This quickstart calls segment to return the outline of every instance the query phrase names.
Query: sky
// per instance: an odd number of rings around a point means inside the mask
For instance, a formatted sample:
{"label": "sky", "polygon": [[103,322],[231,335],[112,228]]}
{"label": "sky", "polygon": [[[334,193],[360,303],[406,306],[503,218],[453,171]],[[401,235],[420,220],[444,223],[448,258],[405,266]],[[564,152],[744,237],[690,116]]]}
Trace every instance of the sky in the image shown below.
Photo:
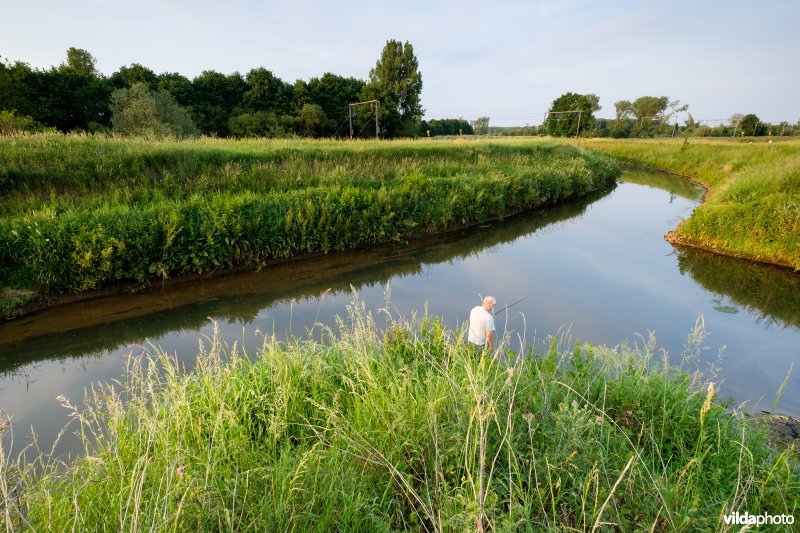
{"label": "sky", "polygon": [[0,38],[0,56],[7,61],[22,61],[34,68],[46,69],[64,62],[68,47],[84,48],[96,58],[98,70],[108,76],[126,64],[139,63],[158,73],[177,72],[192,79],[205,70],[246,73],[251,69],[263,66],[288,83],[320,76],[326,72],[366,79],[387,40],[408,41],[413,46],[423,80],[422,101],[426,119],[490,116],[490,125],[505,126],[540,124],[551,102],[565,92],[594,93],[600,97],[599,117],[614,118],[614,102],[646,96],[666,96],[688,106],[693,118],[714,125],[736,113],[755,113],[763,122],[800,121],[800,40],[797,36],[800,8],[798,0],[674,0],[670,1],[556,0],[365,1],[145,0],[128,1],[98,0],[1,0],[0,9],[5,23]]}

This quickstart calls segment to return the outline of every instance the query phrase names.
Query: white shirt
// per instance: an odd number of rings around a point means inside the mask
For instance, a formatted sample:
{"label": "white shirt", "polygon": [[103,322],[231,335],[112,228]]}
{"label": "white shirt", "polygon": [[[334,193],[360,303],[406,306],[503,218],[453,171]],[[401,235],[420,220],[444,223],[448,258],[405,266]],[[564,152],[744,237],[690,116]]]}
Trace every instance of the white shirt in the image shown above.
{"label": "white shirt", "polygon": [[487,331],[495,331],[494,317],[482,306],[476,306],[471,311],[469,321],[468,341],[481,347],[486,344]]}

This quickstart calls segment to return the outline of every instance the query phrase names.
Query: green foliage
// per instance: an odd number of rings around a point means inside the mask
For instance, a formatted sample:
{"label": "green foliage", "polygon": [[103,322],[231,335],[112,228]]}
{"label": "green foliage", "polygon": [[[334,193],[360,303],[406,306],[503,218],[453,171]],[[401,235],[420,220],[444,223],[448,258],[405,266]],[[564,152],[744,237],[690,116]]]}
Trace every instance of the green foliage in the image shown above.
{"label": "green foliage", "polygon": [[146,85],[148,89],[154,89],[158,80],[157,76],[154,71],[138,63],[134,63],[129,66],[123,66],[116,72],[112,74],[109,80],[114,87],[118,89],[122,88],[124,89],[133,87],[136,83],[142,83]]}
{"label": "green foliage", "polygon": [[490,117],[479,117],[472,122],[472,126],[476,135],[487,135],[489,131],[489,125]]}
{"label": "green foliage", "polygon": [[195,95],[195,99],[192,105],[193,115],[193,120],[203,134],[219,136],[228,136],[230,133],[228,128],[230,119],[242,105],[244,94],[247,90],[247,83],[238,72],[227,76],[217,72],[208,70],[203,72],[192,81]]}
{"label": "green foliage", "polygon": [[111,104],[113,132],[122,135],[138,136],[148,138],[174,137],[179,138],[194,136],[198,133],[188,112],[177,104],[172,96],[166,91],[154,92],[149,90],[146,84],[138,81],[128,89],[118,89],[113,92],[111,98]]}
{"label": "green foliage", "polygon": [[386,332],[377,331],[374,316],[356,299],[335,329],[323,330],[324,344],[307,339],[281,343],[269,337],[255,356],[242,356],[235,346],[228,351],[217,333],[202,342],[194,372],[183,372],[174,358],[155,348],[145,357],[131,359],[123,380],[94,388],[80,409],[61,398],[85,447],[83,455],[66,465],[47,456],[15,465],[0,455],[6,527],[63,530],[349,530],[516,530],[588,530],[600,523],[623,531],[722,529],[722,516],[737,510],[754,514],[797,514],[800,508],[797,448],[777,452],[766,445],[763,432],[729,409],[697,372],[653,363],[654,338],[639,349],[580,346],[565,351],[554,339],[509,362],[485,356],[476,358],[458,335],[427,316],[416,323],[385,313]]}
{"label": "green foliage", "polygon": [[600,109],[598,96],[591,94],[583,95],[569,92],[559,97],[554,101],[549,110],[546,122],[547,134],[558,137],[574,137],[591,129],[594,122],[594,112]]}
{"label": "green foliage", "polygon": [[300,122],[304,136],[317,137],[321,136],[325,128],[329,122],[321,106],[317,104],[313,104],[305,103],[299,113]]}
{"label": "green foliage", "polygon": [[93,76],[97,74],[96,69],[96,59],[87,51],[83,49],[79,49],[71,46],[67,51],[67,60],[66,67],[76,73],[88,76]]}
{"label": "green foliage", "polygon": [[0,139],[0,278],[14,276],[45,292],[77,291],[129,280],[141,281],[240,265],[256,266],[295,255],[349,249],[371,244],[391,242],[502,217],[570,199],[609,186],[620,172],[610,159],[572,148],[532,143],[449,142],[421,143],[411,141],[390,143],[219,141],[214,140],[157,142],[56,135]]}
{"label": "green foliage", "polygon": [[764,135],[766,132],[766,127],[755,114],[748,114],[741,118],[739,125],[740,131],[742,135],[755,136]]}
{"label": "green foliage", "polygon": [[418,68],[418,62],[411,44],[389,39],[384,47],[375,67],[370,70],[368,83],[362,91],[362,101],[377,99],[380,103],[380,123],[383,136],[390,138],[401,137],[410,137],[416,135],[421,118],[424,112],[421,106],[420,96],[422,88],[422,78]]}
{"label": "green foliage", "polygon": [[11,135],[16,133],[42,131],[44,128],[35,122],[32,117],[26,116],[18,116],[15,112],[6,110],[0,110],[0,135]]}
{"label": "green foliage", "polygon": [[429,135],[432,137],[447,135],[451,136],[456,135],[471,135],[475,133],[472,126],[466,119],[432,119],[429,121],[421,121],[420,126],[419,135],[425,137]]}

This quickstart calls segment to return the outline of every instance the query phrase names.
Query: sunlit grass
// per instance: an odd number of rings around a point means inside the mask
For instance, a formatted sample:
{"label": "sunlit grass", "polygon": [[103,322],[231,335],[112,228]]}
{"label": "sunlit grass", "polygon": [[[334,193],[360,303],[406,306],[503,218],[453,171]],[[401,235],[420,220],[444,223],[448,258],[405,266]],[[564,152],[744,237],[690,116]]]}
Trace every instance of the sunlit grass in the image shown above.
{"label": "sunlit grass", "polygon": [[610,186],[620,171],[611,158],[551,142],[427,141],[378,142],[374,141],[244,140],[148,141],[74,135],[49,134],[0,138],[0,283],[50,293],[87,290],[123,281],[144,281],[237,266],[258,266],[299,254],[322,253],[396,241],[471,225],[567,200]]}

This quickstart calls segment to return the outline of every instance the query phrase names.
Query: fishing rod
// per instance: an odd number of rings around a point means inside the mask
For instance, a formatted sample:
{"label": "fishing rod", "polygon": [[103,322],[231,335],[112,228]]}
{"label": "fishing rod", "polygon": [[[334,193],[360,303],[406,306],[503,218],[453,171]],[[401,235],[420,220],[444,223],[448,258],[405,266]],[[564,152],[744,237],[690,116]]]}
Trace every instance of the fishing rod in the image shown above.
{"label": "fishing rod", "polygon": [[501,310],[493,313],[492,315],[495,316],[503,312],[508,310],[509,308],[522,302],[528,299],[534,295],[535,291],[528,295],[516,301],[509,305],[507,305]]}

